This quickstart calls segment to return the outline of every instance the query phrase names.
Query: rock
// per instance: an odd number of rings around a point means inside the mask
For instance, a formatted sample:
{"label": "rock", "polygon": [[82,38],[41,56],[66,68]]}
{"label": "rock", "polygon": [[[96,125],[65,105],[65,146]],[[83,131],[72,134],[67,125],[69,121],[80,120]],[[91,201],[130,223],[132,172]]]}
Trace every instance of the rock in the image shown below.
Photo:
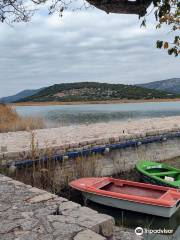
{"label": "rock", "polygon": [[115,138],[114,137],[110,137],[109,140],[110,143],[114,143],[115,142]]}
{"label": "rock", "polygon": [[88,229],[86,230],[85,230],[81,232],[80,232],[72,239],[75,240],[106,240],[105,238],[98,234]]}
{"label": "rock", "polygon": [[142,236],[137,236],[134,231],[134,230],[122,227],[115,227],[114,230],[114,240],[144,240],[144,237]]}
{"label": "rock", "polygon": [[4,234],[0,234],[0,240],[14,240],[14,236],[13,233],[7,233],[4,237]]}
{"label": "rock", "polygon": [[19,181],[13,180],[11,179],[9,182],[16,186],[24,186],[24,183],[23,183]]}
{"label": "rock", "polygon": [[0,181],[6,181],[4,182],[12,181],[12,179],[8,177],[1,175],[0,176]]}
{"label": "rock", "polygon": [[35,216],[39,218],[40,217],[47,216],[52,214],[53,210],[48,208],[49,207],[45,207],[41,208],[38,208],[38,209],[34,211]]}
{"label": "rock", "polygon": [[1,146],[0,150],[1,150],[2,153],[9,151],[8,150],[7,146]]}
{"label": "rock", "polygon": [[40,193],[38,194],[43,193],[48,193],[44,190],[33,187],[32,188],[31,186],[30,191],[34,193]]}
{"label": "rock", "polygon": [[56,222],[67,223],[76,224],[80,225],[78,221],[78,218],[72,217],[72,216],[56,215],[51,215],[47,217],[48,221],[51,222]]}
{"label": "rock", "polygon": [[85,228],[91,229],[93,231],[97,233],[99,233],[101,232],[103,236],[109,237],[113,235],[113,231],[114,221],[112,217],[104,214],[100,214],[97,212],[93,210],[86,207],[82,207],[78,210],[71,212],[71,216],[77,218],[77,221],[79,225]]}
{"label": "rock", "polygon": [[88,141],[82,141],[78,144],[81,146],[86,146],[88,143]]}
{"label": "rock", "polygon": [[7,210],[12,206],[9,204],[4,202],[2,205],[0,202],[0,212],[2,212]]}
{"label": "rock", "polygon": [[38,238],[38,234],[34,232],[28,231],[26,232],[24,232],[15,238],[14,240],[37,240]]}
{"label": "rock", "polygon": [[39,219],[42,225],[47,233],[52,235],[52,234],[54,230],[49,221],[47,219],[46,220],[44,216],[40,217]]}
{"label": "rock", "polygon": [[71,211],[72,211],[77,209],[81,207],[81,205],[70,201],[66,202],[63,202],[63,203],[59,205],[59,209],[61,213],[62,211],[65,216],[65,211],[66,211],[68,215],[70,210]]}
{"label": "rock", "polygon": [[11,232],[15,229],[19,227],[20,227],[21,223],[18,221],[14,221],[12,222],[9,220],[10,221],[6,220],[1,220],[0,223],[0,234],[3,234]]}
{"label": "rock", "polygon": [[92,231],[90,236],[99,236],[103,239],[100,235],[94,234],[92,235],[93,232],[101,233],[108,237],[110,236],[113,222],[111,217],[97,212],[86,207],[81,207],[81,205],[47,192],[13,180],[9,178],[3,177],[0,173],[0,240],[72,240],[78,233],[88,229]]}
{"label": "rock", "polygon": [[53,236],[58,237],[56,236],[60,237],[61,235],[62,239],[63,240],[65,238],[73,239],[71,238],[78,232],[83,230],[84,229],[76,224],[63,223],[57,222],[55,222],[52,224],[54,229],[56,229],[53,232]]}
{"label": "rock", "polygon": [[22,224],[21,225],[21,226],[24,232],[25,231],[29,231],[33,229],[38,225],[39,221],[35,219],[31,218],[24,220]]}
{"label": "rock", "polygon": [[36,203],[46,201],[52,199],[54,198],[52,197],[56,196],[50,193],[44,193],[46,194],[39,195],[32,198],[30,198],[27,200],[26,201],[30,203]]}

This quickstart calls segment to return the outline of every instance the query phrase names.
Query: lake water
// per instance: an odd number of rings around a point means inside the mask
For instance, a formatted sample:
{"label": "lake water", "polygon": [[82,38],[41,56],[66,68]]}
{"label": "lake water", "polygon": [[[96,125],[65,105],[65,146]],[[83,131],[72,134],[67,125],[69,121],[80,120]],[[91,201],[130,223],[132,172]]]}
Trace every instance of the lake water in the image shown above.
{"label": "lake water", "polygon": [[121,211],[123,210],[113,208],[90,202],[87,206],[101,213],[107,214],[112,216],[115,220],[115,222],[116,226],[125,227],[125,228],[129,228],[133,231],[138,227],[140,227],[144,229],[157,230],[161,229],[172,230],[172,234],[156,234],[154,233],[148,234],[144,236],[144,240],[180,240],[180,210],[175,213],[171,218],[166,218],[149,215],[130,211]]}
{"label": "lake water", "polygon": [[17,106],[16,109],[19,114],[23,116],[36,116],[44,118],[48,126],[58,126],[76,124],[91,123],[102,122],[106,122],[116,120],[120,120],[134,119],[155,117],[176,116],[180,116],[180,102],[148,102],[144,103],[135,103],[113,104],[97,104],[75,105],[64,105],[42,106]]}

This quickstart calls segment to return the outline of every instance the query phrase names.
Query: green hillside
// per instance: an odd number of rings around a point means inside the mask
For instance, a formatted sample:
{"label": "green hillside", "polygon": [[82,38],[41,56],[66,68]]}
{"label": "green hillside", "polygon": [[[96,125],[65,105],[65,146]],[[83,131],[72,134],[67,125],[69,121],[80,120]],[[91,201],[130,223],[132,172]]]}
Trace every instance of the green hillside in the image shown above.
{"label": "green hillside", "polygon": [[141,99],[157,99],[162,98],[162,99],[179,97],[180,95],[173,94],[156,90],[143,88],[138,86],[125,85],[121,84],[112,84],[92,82],[80,82],[76,83],[70,83],[56,84],[52,86],[43,89],[37,93],[31,96],[22,99],[17,102],[36,102],[59,101],[65,102],[74,101],[98,101],[124,99],[132,99],[136,100]]}

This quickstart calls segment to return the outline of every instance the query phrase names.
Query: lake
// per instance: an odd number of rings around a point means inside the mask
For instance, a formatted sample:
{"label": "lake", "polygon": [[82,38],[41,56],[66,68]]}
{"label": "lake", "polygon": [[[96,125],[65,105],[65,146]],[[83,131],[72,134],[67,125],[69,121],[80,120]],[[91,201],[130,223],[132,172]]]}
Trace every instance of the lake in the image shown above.
{"label": "lake", "polygon": [[93,104],[71,105],[59,105],[37,106],[16,106],[15,108],[18,113],[22,116],[31,116],[40,117],[44,118],[47,125],[49,127],[77,124],[104,122],[113,121],[121,121],[131,119],[149,118],[156,117],[180,116],[180,102],[147,102],[145,103],[134,103],[112,104]]}

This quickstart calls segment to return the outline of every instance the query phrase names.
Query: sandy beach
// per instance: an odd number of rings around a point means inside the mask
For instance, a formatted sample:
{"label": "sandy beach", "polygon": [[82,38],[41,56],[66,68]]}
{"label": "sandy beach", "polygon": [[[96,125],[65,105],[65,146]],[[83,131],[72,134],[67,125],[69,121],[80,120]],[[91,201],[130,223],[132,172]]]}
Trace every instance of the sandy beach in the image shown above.
{"label": "sandy beach", "polygon": [[[118,121],[113,121],[106,123],[102,123],[66,126],[57,128],[34,130],[35,139],[38,144],[39,149],[40,148],[60,146],[66,144],[76,144],[80,142],[86,142],[96,141],[113,137],[114,138],[121,138],[126,137],[129,135],[134,135],[139,134],[146,135],[147,132],[167,131],[171,130],[176,130],[180,129],[180,117],[167,117],[163,118],[156,118],[136,120],[130,120],[122,122]],[[7,152],[27,151],[30,149],[30,145],[32,137],[32,132],[24,131],[15,132],[3,133],[0,134],[0,149],[1,153],[7,149]]]}

